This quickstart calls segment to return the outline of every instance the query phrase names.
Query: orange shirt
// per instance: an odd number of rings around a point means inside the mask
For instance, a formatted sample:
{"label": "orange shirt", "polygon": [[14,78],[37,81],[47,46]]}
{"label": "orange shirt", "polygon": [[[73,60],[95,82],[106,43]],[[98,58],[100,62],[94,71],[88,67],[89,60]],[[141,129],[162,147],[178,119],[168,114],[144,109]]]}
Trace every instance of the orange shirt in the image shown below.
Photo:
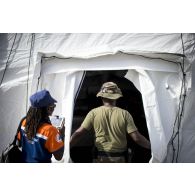
{"label": "orange shirt", "polygon": [[50,124],[46,123],[45,123],[39,127],[35,136],[32,140],[28,140],[28,139],[24,130],[26,125],[26,121],[25,119],[22,123],[21,130],[18,135],[18,140],[21,140],[22,149],[23,153],[24,159],[27,162],[49,162],[51,161],[52,153],[64,147],[64,143],[61,138],[58,129],[57,129]]}

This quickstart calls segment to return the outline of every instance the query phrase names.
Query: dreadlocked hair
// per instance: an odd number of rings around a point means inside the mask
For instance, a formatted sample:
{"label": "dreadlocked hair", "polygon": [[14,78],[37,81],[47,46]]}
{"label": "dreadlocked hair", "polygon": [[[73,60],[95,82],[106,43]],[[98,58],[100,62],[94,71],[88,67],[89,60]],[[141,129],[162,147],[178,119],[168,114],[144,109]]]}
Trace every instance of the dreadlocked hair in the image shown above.
{"label": "dreadlocked hair", "polygon": [[46,108],[38,108],[30,107],[27,113],[26,120],[26,124],[25,131],[28,139],[31,140],[34,138],[40,125],[41,124],[43,119],[47,116]]}

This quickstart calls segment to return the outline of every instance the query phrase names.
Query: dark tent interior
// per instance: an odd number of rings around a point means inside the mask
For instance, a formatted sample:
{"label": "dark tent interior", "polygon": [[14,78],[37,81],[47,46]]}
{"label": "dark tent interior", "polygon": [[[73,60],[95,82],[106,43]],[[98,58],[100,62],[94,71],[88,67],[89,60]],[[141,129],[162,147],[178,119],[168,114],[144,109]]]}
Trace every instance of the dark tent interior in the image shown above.
{"label": "dark tent interior", "polygon": [[[148,133],[141,94],[136,88],[133,83],[124,77],[127,71],[128,70],[114,70],[112,71],[87,71],[81,87],[77,97],[75,101],[74,113],[72,127],[72,133],[78,128],[79,128],[82,122],[89,111],[94,108],[102,105],[101,98],[97,98],[96,95],[99,90],[104,82],[110,81],[114,82],[119,86],[124,96],[117,101],[117,106],[126,110],[129,111],[133,118],[136,126],[142,135],[149,139]],[[70,149],[70,155],[73,162],[83,163],[87,163],[92,162],[94,153],[94,136],[92,131],[88,132],[84,135],[75,146]],[[149,162],[152,152],[139,146],[132,141],[127,134],[128,146],[128,153],[126,161],[133,163],[144,163]]]}

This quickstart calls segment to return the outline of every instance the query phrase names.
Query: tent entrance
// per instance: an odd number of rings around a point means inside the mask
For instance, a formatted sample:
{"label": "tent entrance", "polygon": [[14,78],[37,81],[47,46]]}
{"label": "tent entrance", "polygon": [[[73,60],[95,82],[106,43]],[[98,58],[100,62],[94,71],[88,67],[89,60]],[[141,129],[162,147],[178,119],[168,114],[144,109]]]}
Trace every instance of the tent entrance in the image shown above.
{"label": "tent entrance", "polygon": [[[72,133],[79,127],[87,114],[90,110],[94,108],[102,105],[101,98],[97,98],[96,95],[99,90],[101,86],[104,82],[112,81],[116,83],[121,88],[124,97],[120,98],[117,102],[117,106],[129,111],[133,117],[136,125],[140,132],[149,139],[143,105],[141,94],[136,88],[132,82],[125,78],[127,70],[116,70],[112,71],[87,71],[81,87],[75,102],[73,118],[72,127]],[[70,150],[70,156],[73,161],[81,163],[92,162],[94,150],[94,136],[92,132],[86,132],[86,134],[77,144],[77,145]],[[149,162],[151,155],[149,151],[141,147],[136,144],[127,136],[128,144],[128,162],[137,162],[135,163]]]}
{"label": "tent entrance", "polygon": [[[32,84],[31,93],[34,93],[37,89],[41,89],[45,88],[49,90],[54,97],[58,100],[58,103],[54,114],[60,113],[65,116],[66,121],[65,151],[64,156],[65,162],[70,162],[70,152],[69,144],[73,118],[75,108],[77,110],[77,106],[75,107],[75,99],[79,87],[83,80],[83,73],[87,72],[83,83],[84,89],[90,88],[95,85],[97,88],[94,96],[103,82],[107,79],[111,80],[115,78],[119,79],[119,82],[116,82],[125,94],[127,89],[120,86],[121,79],[125,79],[128,83],[132,82],[141,93],[140,96],[143,100],[144,111],[142,115],[146,118],[148,130],[150,136],[150,140],[152,144],[152,157],[150,162],[162,162],[166,156],[167,146],[171,136],[173,123],[175,118],[175,111],[177,107],[177,101],[179,85],[180,82],[178,73],[179,67],[177,63],[170,62],[160,59],[149,59],[139,56],[118,53],[114,55],[107,55],[86,59],[71,58],[67,59],[49,58],[45,58],[37,64],[34,73]],[[122,99],[118,102],[123,106],[127,106],[125,101],[121,103]],[[130,98],[128,110],[132,108],[130,102],[132,101]],[[98,106],[99,104],[95,102],[92,107]],[[84,117],[88,110],[82,113],[83,117]],[[100,80],[92,78],[100,76]],[[140,122],[137,125],[140,131],[143,129],[139,127]],[[86,78],[89,85],[86,85]],[[131,94],[131,89],[127,94]],[[134,114],[129,110],[132,115]],[[133,116],[135,120],[137,119]]]}

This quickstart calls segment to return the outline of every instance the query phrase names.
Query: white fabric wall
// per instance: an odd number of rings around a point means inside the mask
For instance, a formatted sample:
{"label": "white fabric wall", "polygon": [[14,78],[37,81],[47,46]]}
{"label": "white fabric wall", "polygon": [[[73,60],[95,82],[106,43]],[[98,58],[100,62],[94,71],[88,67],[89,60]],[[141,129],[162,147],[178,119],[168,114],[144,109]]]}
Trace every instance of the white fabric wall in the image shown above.
{"label": "white fabric wall", "polygon": [[[190,71],[188,71],[187,78],[189,77],[191,78],[191,73],[192,75],[192,82],[190,78],[186,80],[189,81],[186,83],[187,87],[187,94],[184,108],[184,112],[182,118],[182,122],[180,132],[180,151],[178,157],[178,162],[185,163],[194,163],[195,161],[195,113],[194,115],[195,107],[195,89],[194,91],[195,84],[194,80],[195,72],[195,61],[194,61]],[[195,56],[195,55],[193,56],[194,58]]]}

